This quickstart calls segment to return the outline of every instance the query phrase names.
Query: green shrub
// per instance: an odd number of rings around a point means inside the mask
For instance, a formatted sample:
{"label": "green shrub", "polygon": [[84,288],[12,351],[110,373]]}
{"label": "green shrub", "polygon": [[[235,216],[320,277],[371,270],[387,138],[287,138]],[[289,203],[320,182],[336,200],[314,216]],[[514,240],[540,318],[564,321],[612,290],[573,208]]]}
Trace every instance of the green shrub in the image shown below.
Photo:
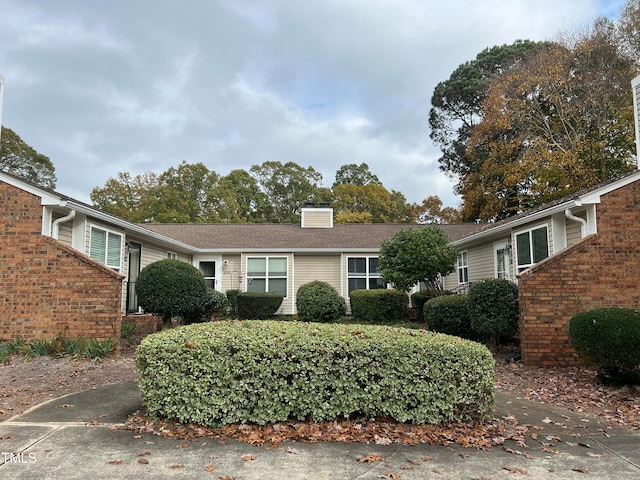
{"label": "green shrub", "polygon": [[197,268],[183,261],[172,259],[163,259],[146,266],[140,273],[135,286],[140,306],[149,313],[163,315],[163,328],[170,325],[172,317],[177,316],[188,322],[195,321],[202,317],[208,298],[207,287],[203,275]]}
{"label": "green shrub", "polygon": [[496,349],[500,336],[514,336],[518,331],[518,322],[519,314],[517,285],[510,281],[499,279],[490,279],[471,284],[468,295],[468,307],[471,320],[471,326],[481,339],[491,340],[492,349]]}
{"label": "green shrub", "polygon": [[82,355],[86,352],[87,346],[87,342],[82,338],[63,338],[62,340],[64,352],[65,353],[72,356],[78,356]]}
{"label": "green shrub", "polygon": [[96,360],[100,360],[107,357],[115,348],[117,344],[117,340],[110,338],[101,341],[93,338],[88,341],[85,354],[90,358]]}
{"label": "green shrub", "polygon": [[209,288],[208,291],[208,299],[205,305],[205,317],[209,318],[213,316],[226,316],[229,311],[229,300],[225,294],[216,290]]}
{"label": "green shrub", "polygon": [[50,355],[55,353],[56,345],[56,339],[42,339],[38,340],[34,340],[24,343],[21,350],[24,354],[25,361],[29,360],[36,357]]}
{"label": "green shrub", "polygon": [[329,283],[321,281],[312,281],[301,286],[297,291],[296,304],[299,321],[322,322],[328,322],[341,319],[346,315],[346,302]]}
{"label": "green shrub", "polygon": [[240,290],[236,289],[231,289],[226,291],[226,296],[228,300],[230,309],[230,314],[235,318],[237,318],[238,314],[237,309],[237,297],[240,292]]}
{"label": "green shrub", "polygon": [[237,295],[237,304],[238,316],[243,319],[266,319],[275,313],[283,302],[283,296],[275,293],[253,292],[242,292]]}
{"label": "green shrub", "polygon": [[617,381],[625,382],[630,380],[637,381],[636,370],[640,365],[640,314],[637,310],[626,308],[601,308],[580,313],[571,318],[569,325],[569,333],[572,344],[579,356],[588,364],[595,367],[601,376]]}
{"label": "green shrub", "polygon": [[457,336],[468,339],[474,340],[478,337],[472,329],[468,308],[468,294],[456,294],[436,297],[431,299],[424,304],[424,317],[429,329],[436,332]]}
{"label": "green shrub", "polygon": [[206,289],[206,299],[201,309],[196,309],[191,312],[187,312],[181,315],[181,324],[186,325],[206,321],[210,321],[212,316],[217,315],[226,315],[228,307],[228,300],[225,294],[208,287]]}
{"label": "green shrub", "polygon": [[266,321],[222,321],[181,327],[146,336],[136,351],[136,362],[143,401],[150,415],[210,426],[237,423],[265,424],[294,418],[320,421],[341,418],[363,419],[378,417],[389,417],[401,422],[428,423],[435,424],[445,421],[466,421],[490,415],[493,404],[495,375],[492,356],[485,346],[462,339],[430,332],[379,326]]}
{"label": "green shrub", "polygon": [[12,341],[7,342],[6,347],[7,351],[9,355],[18,353],[22,352],[24,345],[28,342],[23,338],[19,337]]}
{"label": "green shrub", "polygon": [[407,294],[396,290],[380,289],[372,290],[355,290],[351,292],[350,298],[351,314],[354,321],[378,324],[406,322],[408,315],[408,308],[409,300]]}
{"label": "green shrub", "polygon": [[424,306],[427,301],[438,296],[438,293],[432,290],[420,290],[419,292],[415,292],[410,296],[411,304],[414,309],[416,313],[416,322],[422,323],[425,321],[424,314]]}
{"label": "green shrub", "polygon": [[10,355],[7,346],[8,345],[4,342],[0,342],[0,363],[6,363],[9,359]]}
{"label": "green shrub", "polygon": [[123,322],[121,325],[121,338],[124,339],[127,345],[131,345],[133,341],[133,336],[137,329],[138,323],[134,321],[135,322]]}

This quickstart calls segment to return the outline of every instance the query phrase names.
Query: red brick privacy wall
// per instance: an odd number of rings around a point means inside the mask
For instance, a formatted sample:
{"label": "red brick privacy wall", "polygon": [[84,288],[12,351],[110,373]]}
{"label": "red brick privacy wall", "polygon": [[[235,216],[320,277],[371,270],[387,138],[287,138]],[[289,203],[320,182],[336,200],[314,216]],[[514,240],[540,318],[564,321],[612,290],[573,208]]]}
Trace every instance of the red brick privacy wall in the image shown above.
{"label": "red brick privacy wall", "polygon": [[580,312],[596,308],[613,306],[638,308],[640,304],[640,185],[636,182],[602,196],[601,204],[597,205],[597,234],[587,237],[577,244],[535,266],[519,278],[520,324],[522,356],[525,365],[532,366],[576,365],[581,363],[571,345],[568,331],[570,318]]}
{"label": "red brick privacy wall", "polygon": [[70,338],[81,337],[103,339],[110,337],[118,338],[120,334],[121,316],[120,306],[122,283],[122,276],[72,249],[48,237],[41,235],[42,207],[38,197],[0,181],[0,339],[8,340],[20,337],[30,339],[53,338],[60,334]]}

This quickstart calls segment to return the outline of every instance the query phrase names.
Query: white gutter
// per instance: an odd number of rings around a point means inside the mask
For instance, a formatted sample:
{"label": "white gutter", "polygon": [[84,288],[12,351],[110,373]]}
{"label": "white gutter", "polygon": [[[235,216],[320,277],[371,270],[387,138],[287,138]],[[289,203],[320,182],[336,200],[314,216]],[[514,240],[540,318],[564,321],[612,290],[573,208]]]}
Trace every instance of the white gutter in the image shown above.
{"label": "white gutter", "polygon": [[76,211],[75,210],[71,210],[67,216],[59,218],[54,221],[52,225],[52,230],[51,235],[53,239],[58,240],[59,234],[59,225],[73,219],[76,215]]}
{"label": "white gutter", "polygon": [[576,216],[572,214],[570,209],[566,209],[564,213],[565,213],[566,218],[570,219],[571,220],[579,222],[581,225],[581,238],[584,238],[587,234],[588,229],[587,228],[587,221],[584,219]]}

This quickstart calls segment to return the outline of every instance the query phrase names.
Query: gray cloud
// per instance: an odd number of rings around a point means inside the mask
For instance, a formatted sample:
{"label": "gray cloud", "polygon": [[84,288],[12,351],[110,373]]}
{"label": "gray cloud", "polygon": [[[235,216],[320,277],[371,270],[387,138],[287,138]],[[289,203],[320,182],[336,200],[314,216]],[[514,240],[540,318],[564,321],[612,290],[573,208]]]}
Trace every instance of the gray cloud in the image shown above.
{"label": "gray cloud", "polygon": [[291,161],[318,169],[329,187],[338,168],[347,163],[366,162],[387,188],[401,191],[410,202],[419,202],[429,195],[439,195],[446,205],[457,206],[451,182],[438,169],[439,151],[430,143],[427,120],[433,88],[463,62],[472,59],[483,48],[524,38],[539,40],[552,38],[562,29],[586,24],[599,14],[616,15],[623,1],[573,0],[452,1],[400,0],[374,2],[363,0],[283,1],[216,0],[79,2],[72,0],[0,0],[0,72],[5,78],[4,125],[13,129],[28,143],[51,158],[57,170],[58,190],[87,202],[90,191],[123,170],[135,174],[150,171],[161,172],[181,161],[202,162],[222,175],[237,167],[247,169],[268,160]]}

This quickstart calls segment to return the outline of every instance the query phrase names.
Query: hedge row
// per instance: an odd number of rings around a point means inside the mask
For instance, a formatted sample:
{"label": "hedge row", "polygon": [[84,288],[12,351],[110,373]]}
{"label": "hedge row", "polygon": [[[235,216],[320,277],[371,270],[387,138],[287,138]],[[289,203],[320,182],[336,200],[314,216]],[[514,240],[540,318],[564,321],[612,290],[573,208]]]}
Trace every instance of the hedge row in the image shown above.
{"label": "hedge row", "polygon": [[351,314],[353,321],[359,322],[374,323],[405,322],[408,316],[409,296],[405,293],[397,290],[381,289],[363,290],[355,290],[351,292],[350,299]]}
{"label": "hedge row", "polygon": [[319,421],[340,418],[370,418],[384,416],[403,422],[436,424],[445,421],[465,421],[490,415],[494,399],[494,376],[493,359],[489,351],[480,344],[444,335],[378,326],[333,325],[269,321],[224,321],[181,327],[147,336],[137,349],[136,360],[142,397],[150,415],[211,426],[242,422],[262,424],[295,418]]}

